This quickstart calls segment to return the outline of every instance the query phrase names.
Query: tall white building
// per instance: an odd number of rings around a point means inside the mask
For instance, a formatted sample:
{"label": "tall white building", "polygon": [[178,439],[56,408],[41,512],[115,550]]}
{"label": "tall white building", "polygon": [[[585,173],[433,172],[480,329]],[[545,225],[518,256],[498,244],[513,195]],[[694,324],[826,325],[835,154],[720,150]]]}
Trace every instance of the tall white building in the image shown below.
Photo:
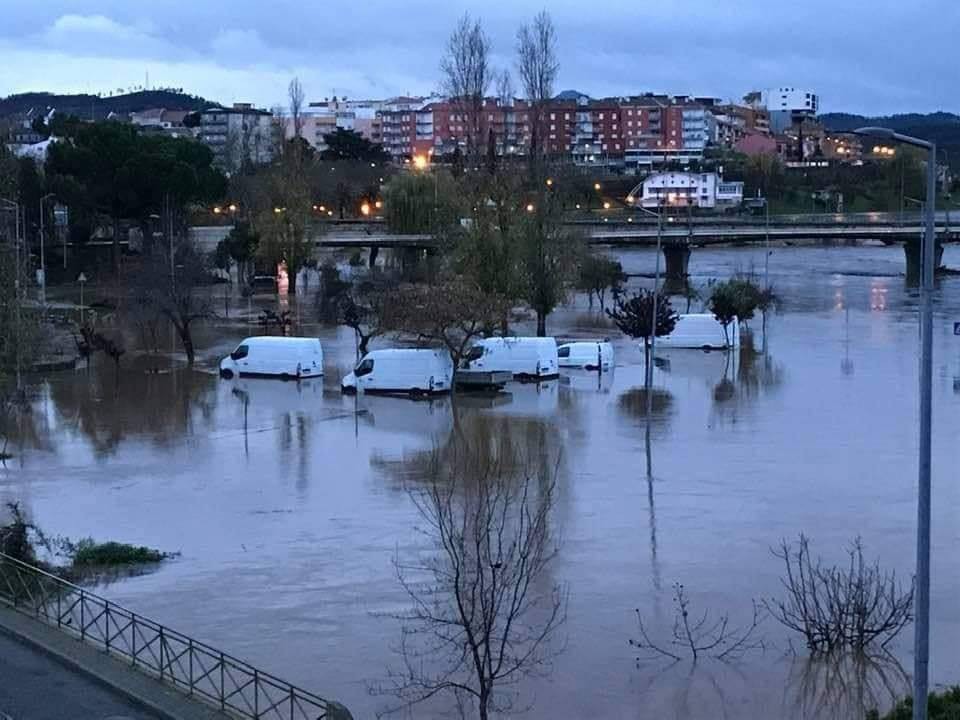
{"label": "tall white building", "polygon": [[819,98],[817,94],[809,90],[799,89],[792,87],[773,88],[762,91],[761,100],[769,112],[771,129],[776,133],[781,133],[792,126],[795,121],[815,117],[819,110]]}

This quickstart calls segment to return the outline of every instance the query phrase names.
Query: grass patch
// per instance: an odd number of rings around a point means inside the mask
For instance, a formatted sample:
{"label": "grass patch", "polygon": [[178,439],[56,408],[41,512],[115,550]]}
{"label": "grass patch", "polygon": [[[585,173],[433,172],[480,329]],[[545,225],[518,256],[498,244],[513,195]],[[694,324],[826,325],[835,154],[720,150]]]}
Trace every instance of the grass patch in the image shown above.
{"label": "grass patch", "polygon": [[[954,686],[939,693],[935,692],[929,694],[929,720],[960,720],[960,686]],[[888,713],[882,716],[875,710],[868,713],[866,720],[911,720],[913,706],[912,697],[902,700]]]}

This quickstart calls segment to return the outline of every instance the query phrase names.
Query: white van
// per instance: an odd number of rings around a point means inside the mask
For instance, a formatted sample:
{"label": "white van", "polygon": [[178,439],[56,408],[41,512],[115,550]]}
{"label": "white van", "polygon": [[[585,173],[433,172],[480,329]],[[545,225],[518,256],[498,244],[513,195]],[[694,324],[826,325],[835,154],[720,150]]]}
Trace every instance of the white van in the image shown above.
{"label": "white van", "polygon": [[321,342],[318,338],[259,336],[244,339],[231,354],[220,362],[220,376],[228,379],[235,376],[250,377],[279,377],[285,379],[294,379],[323,376],[323,354]]}
{"label": "white van", "polygon": [[558,352],[559,367],[564,368],[578,368],[590,370],[596,370],[600,368],[607,370],[614,366],[614,352],[612,344],[608,341],[575,341],[559,345]]}
{"label": "white van", "polygon": [[475,370],[512,372],[515,378],[540,380],[558,377],[559,363],[557,346],[555,338],[531,337],[494,337],[480,340],[474,343],[462,362],[463,369]]}
{"label": "white van", "polygon": [[734,319],[727,328],[726,334],[723,326],[712,314],[680,314],[673,331],[668,335],[656,338],[656,348],[719,349],[735,349],[740,347],[740,333],[738,319]]}
{"label": "white van", "polygon": [[383,349],[368,352],[352,372],[342,379],[341,388],[343,392],[354,392],[361,390],[366,393],[398,394],[403,393],[412,395],[449,393],[451,389],[454,369],[449,353],[444,350],[422,349]]}

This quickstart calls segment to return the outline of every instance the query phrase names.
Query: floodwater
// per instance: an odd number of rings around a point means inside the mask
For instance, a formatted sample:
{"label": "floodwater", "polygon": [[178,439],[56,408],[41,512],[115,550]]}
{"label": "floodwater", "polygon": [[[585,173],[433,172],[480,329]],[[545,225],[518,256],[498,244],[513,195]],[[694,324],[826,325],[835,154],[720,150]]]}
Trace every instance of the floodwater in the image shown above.
{"label": "floodwater", "polygon": [[[50,534],[122,540],[183,553],[154,573],[115,582],[101,590],[109,597],[349,707],[357,718],[371,717],[390,702],[368,691],[396,662],[401,625],[392,616],[408,607],[392,562],[424,546],[406,484],[422,470],[431,451],[454,443],[453,423],[473,439],[542,450],[559,473],[554,535],[563,541],[549,580],[563,584],[569,597],[561,652],[548,673],[521,683],[519,705],[532,704],[528,718],[771,718],[858,717],[855,694],[888,704],[891,692],[908,692],[902,670],[889,662],[868,670],[867,688],[853,683],[845,696],[834,681],[843,669],[807,663],[789,652],[790,633],[769,618],[759,629],[766,644],[733,663],[642,660],[627,641],[638,636],[635,607],[660,639],[673,625],[673,583],[683,583],[695,613],[728,614],[735,625],[749,621],[752,601],[780,595],[780,565],[769,548],[803,532],[826,559],[839,562],[852,538],[861,535],[868,555],[907,578],[913,566],[917,461],[917,296],[904,286],[900,248],[776,248],[769,275],[784,307],[768,321],[764,353],[735,357],[696,351],[658,351],[651,445],[652,479],[647,477],[642,355],[635,343],[616,339],[616,371],[606,376],[572,372],[541,386],[517,385],[501,400],[414,402],[402,399],[340,396],[337,383],[354,359],[353,337],[344,330],[318,329],[328,360],[322,382],[220,381],[211,368],[247,331],[240,325],[209,330],[201,340],[202,372],[147,373],[135,365],[115,377],[111,366],[58,375],[33,388],[36,400],[16,456],[0,473],[0,500],[20,500]],[[960,338],[953,337],[953,321],[960,321],[960,278],[947,277],[939,284],[935,320],[932,683],[960,681],[960,543],[958,466],[960,459]],[[697,249],[690,269],[699,284],[741,270],[763,271],[762,250]],[[582,299],[551,316],[548,328],[559,335],[601,333]],[[619,256],[632,274],[652,272],[653,252],[640,250]],[[906,630],[893,649],[904,669],[912,667],[912,632]],[[944,262],[960,266],[960,251],[950,247]],[[443,709],[437,705],[406,716],[433,716]],[[759,318],[752,323],[758,348],[762,347]]]}

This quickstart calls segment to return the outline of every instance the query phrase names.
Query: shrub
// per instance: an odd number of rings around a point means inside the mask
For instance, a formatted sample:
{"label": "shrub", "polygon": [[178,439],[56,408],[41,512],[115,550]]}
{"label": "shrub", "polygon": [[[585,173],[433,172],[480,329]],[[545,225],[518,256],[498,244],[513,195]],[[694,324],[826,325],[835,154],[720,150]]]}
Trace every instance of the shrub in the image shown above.
{"label": "shrub", "polygon": [[74,568],[101,567],[159,562],[169,557],[166,553],[143,546],[137,546],[116,542],[97,543],[91,538],[85,538],[71,545],[69,552]]}
{"label": "shrub", "polygon": [[[929,720],[958,720],[960,716],[960,686],[953,686],[940,693],[929,693],[928,714]],[[912,720],[913,700],[909,697],[899,702],[887,715],[881,716],[878,711],[872,711],[866,715],[866,720]]]}

